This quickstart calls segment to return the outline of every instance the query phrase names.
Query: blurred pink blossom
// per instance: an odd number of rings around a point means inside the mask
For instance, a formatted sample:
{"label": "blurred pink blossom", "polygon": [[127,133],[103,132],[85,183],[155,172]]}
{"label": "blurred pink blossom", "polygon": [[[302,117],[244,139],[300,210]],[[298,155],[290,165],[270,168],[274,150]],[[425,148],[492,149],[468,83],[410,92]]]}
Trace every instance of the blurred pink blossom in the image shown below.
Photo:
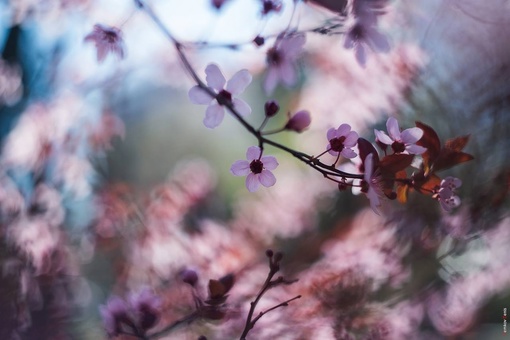
{"label": "blurred pink blossom", "polygon": [[240,115],[245,116],[251,114],[251,109],[249,105],[241,99],[232,96],[241,94],[252,81],[252,75],[245,69],[239,71],[227,82],[225,78],[216,64],[210,64],[205,68],[207,84],[217,96],[213,97],[199,86],[192,87],[188,93],[190,101],[195,104],[204,105],[208,105],[206,111],[206,115],[203,122],[205,126],[212,129],[218,126],[223,120],[225,112],[224,106],[226,102],[231,102],[234,107]]}
{"label": "blurred pink blossom", "polygon": [[93,30],[93,32],[89,33],[84,39],[85,42],[93,42],[96,46],[98,62],[102,62],[106,57],[109,53],[113,54],[122,59],[125,55],[124,44],[122,36],[122,33],[119,28],[106,26],[107,25],[95,24]]}
{"label": "blurred pink blossom", "polygon": [[386,53],[390,50],[390,46],[386,37],[378,31],[373,20],[359,18],[355,23],[348,31],[345,38],[344,47],[348,49],[354,49],[356,58],[359,64],[364,67],[366,64],[366,46],[374,51]]}
{"label": "blurred pink blossom", "polygon": [[129,316],[129,305],[122,299],[116,296],[112,296],[107,302],[106,305],[100,306],[100,311],[103,321],[106,332],[107,331],[108,335],[113,337],[118,335],[122,330],[122,324],[127,324],[133,326],[132,322]]}
{"label": "blurred pink blossom", "polygon": [[296,61],[302,50],[306,39],[304,33],[284,36],[277,39],[274,46],[267,51],[267,57],[268,69],[264,84],[264,89],[267,95],[273,92],[279,82],[283,82],[286,86],[291,86],[295,84],[297,79],[297,73],[295,67]]}
{"label": "blurred pink blossom", "polygon": [[369,199],[372,210],[377,214],[380,214],[379,209],[381,205],[380,198],[383,194],[379,179],[377,175],[377,171],[374,172],[373,155],[371,152],[365,159],[364,165],[365,169],[364,180],[362,186],[362,192],[364,192]]}
{"label": "blurred pink blossom", "polygon": [[247,176],[246,181],[246,188],[252,193],[258,189],[259,183],[266,187],[272,186],[276,183],[276,179],[270,170],[274,170],[278,165],[276,158],[272,156],[262,156],[262,151],[258,146],[253,146],[248,149],[246,155],[247,160],[241,160],[237,161],[232,165],[230,170],[233,175],[238,176]]}
{"label": "blurred pink blossom", "polygon": [[442,180],[440,184],[440,188],[438,191],[437,198],[441,206],[444,210],[448,212],[455,208],[459,206],[461,202],[460,197],[456,196],[454,191],[462,185],[462,181],[460,179],[453,177],[449,176]]}
{"label": "blurred pink blossom", "polygon": [[135,322],[138,327],[143,330],[147,330],[151,328],[158,322],[160,315],[160,311],[162,303],[161,298],[153,293],[149,288],[145,288],[140,291],[131,295],[129,299],[129,302],[135,317]]}
{"label": "blurred pink blossom", "polygon": [[379,130],[374,130],[377,140],[386,145],[390,145],[395,153],[401,153],[405,152],[411,154],[421,154],[425,152],[426,148],[415,144],[423,135],[423,130],[416,127],[407,129],[401,132],[400,130],[398,120],[391,116],[387,121],[386,125],[389,136],[384,132]]}
{"label": "blurred pink blossom", "polygon": [[340,155],[346,158],[353,158],[357,155],[351,148],[357,145],[358,135],[355,131],[351,131],[351,126],[348,124],[342,124],[336,129],[332,128],[327,131],[327,138],[329,141],[329,145],[326,147],[329,153],[334,156],[338,156]]}

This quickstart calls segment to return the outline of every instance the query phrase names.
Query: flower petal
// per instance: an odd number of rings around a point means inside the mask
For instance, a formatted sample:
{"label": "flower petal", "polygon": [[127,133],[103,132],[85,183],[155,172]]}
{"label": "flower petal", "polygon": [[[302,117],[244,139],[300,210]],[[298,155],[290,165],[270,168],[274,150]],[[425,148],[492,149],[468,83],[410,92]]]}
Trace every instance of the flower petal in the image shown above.
{"label": "flower petal", "polygon": [[365,67],[366,65],[366,53],[365,48],[362,44],[358,42],[355,46],[355,56],[357,61],[360,66]]}
{"label": "flower petal", "polygon": [[370,153],[366,156],[364,163],[365,172],[364,176],[364,180],[369,183],[373,172],[373,155],[374,154]]}
{"label": "flower petal", "polygon": [[209,64],[206,68],[205,70],[206,74],[206,81],[208,85],[209,86],[218,91],[222,90],[226,82],[225,78],[216,64]]}
{"label": "flower petal", "polygon": [[206,111],[204,120],[203,121],[204,125],[209,128],[212,129],[218,126],[222,121],[225,113],[224,108],[215,102],[215,103],[209,105]]}
{"label": "flower petal", "polygon": [[252,146],[247,149],[246,156],[247,160],[251,162],[252,161],[259,158],[261,154],[261,151],[259,147],[257,146]]}
{"label": "flower petal", "polygon": [[279,72],[280,78],[287,86],[291,86],[295,84],[296,83],[297,75],[296,71],[292,63],[288,61],[283,61],[279,66]]}
{"label": "flower petal", "polygon": [[401,134],[399,129],[399,125],[398,121],[394,117],[390,117],[387,121],[386,125],[389,135],[393,141],[400,141],[401,139]]}
{"label": "flower petal", "polygon": [[275,67],[269,67],[267,73],[266,77],[264,81],[264,85],[263,86],[266,94],[268,95],[273,92],[277,85],[279,81],[279,73],[277,68]]}
{"label": "flower petal", "polygon": [[242,93],[251,82],[252,80],[252,76],[249,72],[248,70],[244,69],[239,71],[227,82],[226,87],[225,89],[232,94],[235,95]]}
{"label": "flower petal", "polygon": [[330,128],[327,132],[327,137],[328,141],[333,139],[337,137],[337,130],[334,128]]}
{"label": "flower petal", "polygon": [[245,176],[249,174],[250,172],[250,162],[249,162],[245,160],[239,160],[235,162],[231,165],[230,171],[231,173],[236,176]]}
{"label": "flower petal", "polygon": [[357,156],[357,155],[353,150],[348,148],[344,148],[341,152],[341,154],[343,157],[351,159]]}
{"label": "flower petal", "polygon": [[190,100],[193,104],[205,105],[210,103],[213,99],[208,93],[198,86],[194,86],[189,90],[188,95],[188,96]]}
{"label": "flower petal", "polygon": [[306,41],[306,36],[301,33],[295,35],[288,38],[283,39],[279,47],[279,50],[282,50],[286,59],[289,60],[295,60],[303,48]]}
{"label": "flower petal", "polygon": [[250,114],[251,114],[252,111],[250,106],[244,101],[238,98],[234,98],[232,102],[234,107],[241,116],[246,116]]}
{"label": "flower petal", "polygon": [[419,155],[422,154],[427,151],[427,148],[420,146],[419,146],[415,144],[411,144],[413,145],[409,145],[405,148],[408,153],[411,154]]}
{"label": "flower petal", "polygon": [[393,141],[387,134],[382,131],[374,129],[374,133],[376,136],[377,140],[378,140],[382,143],[387,145],[391,145],[393,142]]}
{"label": "flower petal", "polygon": [[250,173],[246,178],[246,185],[247,189],[251,192],[255,192],[258,189],[259,185],[259,180],[258,175],[256,175],[252,173]]}
{"label": "flower petal", "polygon": [[268,187],[272,186],[276,183],[276,179],[272,172],[268,170],[262,170],[262,171],[259,176],[259,180],[262,185],[266,187]]}
{"label": "flower petal", "polygon": [[344,124],[340,125],[336,132],[336,137],[347,136],[347,135],[350,131],[351,130],[351,126],[348,124]]}
{"label": "flower petal", "polygon": [[379,209],[378,209],[381,205],[379,197],[377,194],[377,192],[372,188],[370,186],[367,195],[367,196],[369,199],[372,210],[377,214],[380,215]]}
{"label": "flower petal", "polygon": [[279,164],[274,156],[263,156],[261,159],[262,162],[265,169],[270,170],[274,170]]}
{"label": "flower petal", "polygon": [[346,138],[343,143],[346,148],[352,147],[356,145],[359,137],[357,133],[355,131],[351,131],[347,134]]}
{"label": "flower petal", "polygon": [[368,42],[370,43],[372,48],[376,51],[385,53],[389,51],[390,49],[390,45],[386,36],[378,31],[373,27],[370,27],[366,29],[367,37],[370,41]]}
{"label": "flower petal", "polygon": [[401,134],[401,139],[403,143],[408,144],[413,144],[420,140],[423,135],[423,130],[417,127],[413,127],[415,128],[411,128],[404,130]]}

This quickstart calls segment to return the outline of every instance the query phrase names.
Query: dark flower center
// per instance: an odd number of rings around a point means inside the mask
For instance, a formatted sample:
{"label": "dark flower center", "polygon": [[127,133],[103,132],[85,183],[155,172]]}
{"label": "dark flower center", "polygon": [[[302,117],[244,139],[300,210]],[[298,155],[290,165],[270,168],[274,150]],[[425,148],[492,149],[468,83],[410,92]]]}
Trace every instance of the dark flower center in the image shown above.
{"label": "dark flower center", "polygon": [[393,142],[391,146],[394,152],[397,153],[401,153],[405,151],[405,144],[401,142],[396,141],[394,142]]}
{"label": "dark flower center", "polygon": [[344,148],[344,142],[346,138],[345,136],[340,136],[342,137],[334,138],[331,141],[330,139],[331,150],[338,152],[341,152]]}
{"label": "dark flower center", "polygon": [[281,64],[283,59],[283,57],[280,51],[279,51],[274,47],[273,47],[269,49],[267,53],[267,61],[269,65],[274,65],[276,66]]}
{"label": "dark flower center", "polygon": [[252,173],[257,174],[261,173],[263,169],[263,163],[259,160],[253,160],[250,164],[250,169]]}
{"label": "dark flower center", "polygon": [[363,180],[362,179],[360,184],[361,188],[361,192],[366,193],[364,194],[368,193],[369,187],[369,185],[367,181]]}
{"label": "dark flower center", "polygon": [[118,38],[118,36],[116,32],[112,30],[104,30],[104,37],[107,42],[113,44],[117,42]]}
{"label": "dark flower center", "polygon": [[218,94],[217,97],[218,103],[222,105],[223,105],[228,102],[231,102],[232,100],[232,94],[229,92],[225,90],[221,90]]}
{"label": "dark flower center", "polygon": [[362,25],[361,24],[357,24],[351,29],[350,34],[353,39],[354,40],[359,41],[364,39],[366,34],[365,35],[365,31]]}

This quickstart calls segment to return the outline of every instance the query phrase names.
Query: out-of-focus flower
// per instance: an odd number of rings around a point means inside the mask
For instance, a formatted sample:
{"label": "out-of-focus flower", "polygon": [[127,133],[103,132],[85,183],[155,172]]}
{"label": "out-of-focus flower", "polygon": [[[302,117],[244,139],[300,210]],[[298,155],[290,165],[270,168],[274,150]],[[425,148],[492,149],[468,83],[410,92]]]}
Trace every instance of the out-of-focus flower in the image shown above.
{"label": "out-of-focus flower", "polygon": [[281,1],[277,0],[263,0],[262,3],[263,7],[262,12],[263,15],[266,15],[272,12],[276,12],[276,13],[280,12],[282,8],[282,4]]}
{"label": "out-of-focus flower", "polygon": [[462,185],[462,181],[460,179],[453,177],[449,176],[441,181],[439,189],[436,196],[441,206],[444,210],[448,212],[455,208],[459,206],[461,202],[460,197],[456,196],[454,191]]}
{"label": "out-of-focus flower", "polygon": [[297,77],[295,66],[296,61],[304,46],[306,39],[304,34],[295,34],[281,37],[276,40],[275,45],[268,50],[267,57],[268,71],[264,83],[264,89],[267,94],[272,93],[280,81],[288,86],[291,86],[295,84]]}
{"label": "out-of-focus flower", "polygon": [[232,164],[230,171],[234,176],[247,176],[246,181],[246,187],[251,192],[258,190],[259,183],[266,187],[272,186],[276,183],[276,179],[270,170],[274,170],[278,165],[276,158],[272,156],[262,156],[262,151],[258,146],[253,146],[248,148],[246,155],[247,160],[239,160]]}
{"label": "out-of-focus flower", "polygon": [[151,290],[146,288],[137,293],[130,296],[129,302],[135,317],[135,322],[138,327],[143,330],[147,330],[151,328],[156,324],[159,319],[160,315],[161,302],[161,298],[153,293]]}
{"label": "out-of-focus flower", "polygon": [[345,38],[344,47],[348,49],[354,48],[356,58],[359,64],[364,67],[366,64],[366,53],[365,48],[369,46],[373,51],[386,53],[390,50],[390,46],[386,37],[377,30],[374,20],[359,18],[347,33]]}
{"label": "out-of-focus flower", "polygon": [[379,130],[374,130],[377,140],[386,145],[390,145],[394,153],[401,153],[406,152],[410,154],[423,154],[427,149],[421,146],[415,144],[423,135],[423,130],[417,127],[407,129],[401,132],[400,130],[398,121],[394,117],[390,117],[386,124],[389,136],[384,132]]}
{"label": "out-of-focus flower", "polygon": [[208,105],[206,111],[206,115],[203,122],[205,126],[212,129],[218,126],[224,118],[225,110],[223,106],[230,101],[238,113],[243,116],[251,114],[251,109],[249,105],[241,99],[232,97],[235,95],[240,95],[252,81],[252,75],[245,69],[239,71],[227,82],[225,78],[216,64],[210,64],[205,68],[207,85],[216,93],[214,98],[203,89],[198,86],[192,87],[188,94],[191,102],[195,104],[204,105]]}
{"label": "out-of-focus flower", "polygon": [[348,124],[341,124],[338,129],[332,128],[328,130],[327,135],[327,139],[329,140],[329,144],[327,148],[328,151],[331,155],[336,156],[340,155],[346,158],[353,158],[357,155],[351,148],[357,145],[358,135],[355,131],[351,131],[351,126]]}
{"label": "out-of-focus flower", "polygon": [[211,0],[211,5],[218,10],[220,10],[222,7],[227,1],[228,0]]}
{"label": "out-of-focus flower", "polygon": [[21,75],[21,69],[16,65],[11,65],[0,58],[0,104],[14,105],[20,98],[22,94],[23,90]]}
{"label": "out-of-focus flower", "polygon": [[134,325],[129,315],[129,305],[122,299],[118,297],[114,296],[108,300],[106,305],[100,307],[100,311],[103,321],[106,332],[107,331],[108,335],[113,337],[118,335],[122,330],[122,324],[125,324],[134,327]]}
{"label": "out-of-focus flower", "polygon": [[362,190],[367,196],[369,198],[371,207],[374,212],[379,215],[379,208],[381,205],[380,198],[383,195],[379,177],[377,174],[377,171],[374,171],[373,156],[372,152],[365,158],[364,165],[365,171],[364,175],[364,179],[362,183]]}
{"label": "out-of-focus flower", "polygon": [[384,9],[388,2],[388,0],[355,0],[352,4],[353,15],[357,18],[360,18],[364,20],[371,21],[371,20],[375,23],[378,15],[384,14]]}
{"label": "out-of-focus flower", "polygon": [[97,52],[97,56],[98,62],[102,62],[106,57],[110,53],[117,55],[120,59],[124,58],[125,52],[124,47],[124,43],[122,37],[122,33],[119,29],[115,27],[111,27],[99,24],[95,24],[92,32],[86,36],[84,40],[87,42],[90,41],[94,43],[96,47]]}
{"label": "out-of-focus flower", "polygon": [[305,110],[301,110],[291,117],[285,126],[285,129],[294,131],[299,133],[306,129],[310,125],[311,121],[310,113],[309,112]]}

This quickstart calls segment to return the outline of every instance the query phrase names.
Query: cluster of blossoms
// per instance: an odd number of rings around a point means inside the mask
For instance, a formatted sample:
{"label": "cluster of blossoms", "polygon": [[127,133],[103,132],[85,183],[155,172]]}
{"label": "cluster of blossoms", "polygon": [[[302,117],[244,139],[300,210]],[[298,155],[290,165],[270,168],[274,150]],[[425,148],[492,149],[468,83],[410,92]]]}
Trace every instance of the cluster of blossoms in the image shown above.
{"label": "cluster of blossoms", "polygon": [[104,323],[105,328],[109,336],[113,337],[122,334],[132,334],[137,336],[141,336],[156,325],[160,317],[161,299],[147,288],[138,293],[130,296],[127,301],[116,296],[111,297],[104,306],[101,306],[100,310]]}

